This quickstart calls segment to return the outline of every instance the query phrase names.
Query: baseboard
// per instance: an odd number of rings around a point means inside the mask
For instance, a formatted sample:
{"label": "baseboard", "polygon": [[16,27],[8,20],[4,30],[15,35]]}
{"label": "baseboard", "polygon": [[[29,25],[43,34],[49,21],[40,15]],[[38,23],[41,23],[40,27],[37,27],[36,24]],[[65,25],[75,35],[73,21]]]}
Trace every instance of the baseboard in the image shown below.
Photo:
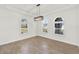
{"label": "baseboard", "polygon": [[53,39],[49,37],[43,36],[37,36],[33,35],[31,36],[30,36],[23,38],[17,40],[7,41],[9,42],[0,43],[0,45],[3,45],[11,43],[22,40],[29,39],[35,37],[43,37],[44,38],[53,40],[65,43],[71,45],[79,47],[79,45],[72,43],[70,43],[66,41],[56,40],[53,38]]}
{"label": "baseboard", "polygon": [[43,37],[44,38],[53,40],[65,43],[71,45],[79,47],[79,45],[71,42],[64,41],[55,39],[56,38],[51,39],[53,38],[49,37],[39,35],[39,37]]}
{"label": "baseboard", "polygon": [[20,38],[19,38],[15,40],[4,42],[0,43],[0,45],[3,45],[11,43],[22,40],[27,39],[34,37],[35,37],[35,35],[31,35],[31,36]]}

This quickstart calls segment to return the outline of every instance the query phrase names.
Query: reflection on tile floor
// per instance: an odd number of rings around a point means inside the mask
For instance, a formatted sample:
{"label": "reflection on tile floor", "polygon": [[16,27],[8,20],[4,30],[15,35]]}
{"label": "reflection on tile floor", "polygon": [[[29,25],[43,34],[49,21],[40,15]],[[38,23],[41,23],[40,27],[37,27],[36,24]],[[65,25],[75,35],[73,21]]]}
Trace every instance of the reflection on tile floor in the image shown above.
{"label": "reflection on tile floor", "polygon": [[78,54],[79,53],[79,49],[78,46],[76,46],[72,45],[57,41],[49,39],[42,37],[37,36],[35,37],[31,37],[33,38],[26,39],[19,41],[15,42],[0,46],[0,53],[3,54],[65,54],[63,53],[68,54],[73,54],[77,53]]}

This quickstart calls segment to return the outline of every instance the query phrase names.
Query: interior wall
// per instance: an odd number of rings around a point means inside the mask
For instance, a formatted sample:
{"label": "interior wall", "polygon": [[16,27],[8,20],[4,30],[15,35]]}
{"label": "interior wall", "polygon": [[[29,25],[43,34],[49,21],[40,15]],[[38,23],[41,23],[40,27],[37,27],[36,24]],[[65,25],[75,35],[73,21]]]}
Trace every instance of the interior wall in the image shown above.
{"label": "interior wall", "polygon": [[77,23],[76,27],[77,31],[76,29],[77,35],[76,33],[77,39],[77,43],[79,43],[79,6],[78,4],[76,12],[77,14],[76,15],[77,17],[76,18],[77,20],[76,25]]}
{"label": "interior wall", "polygon": [[[76,14],[79,12],[77,7],[72,7],[74,8],[63,9],[65,10],[60,10],[56,12],[52,12],[54,13],[50,12],[53,14],[50,14],[44,16],[49,18],[48,29],[48,33],[44,33],[42,30],[42,22],[41,20],[38,24],[39,30],[38,32],[40,37],[41,36],[53,39],[63,42],[70,43],[71,44],[78,45],[79,47],[79,43],[78,36],[79,30],[76,29],[79,28],[79,26],[76,25],[78,24],[79,25],[77,22],[77,21],[79,18],[78,16],[79,14]],[[64,21],[64,35],[55,34],[54,31],[55,33],[54,29],[55,30],[54,26],[54,22],[55,18],[57,18],[58,17],[62,17]],[[77,20],[77,18],[78,18],[78,19]]]}
{"label": "interior wall", "polygon": [[[0,8],[0,45],[4,44],[15,41],[27,38],[34,36],[35,36],[36,32],[35,34],[35,26],[36,26],[33,20],[32,21],[32,17],[22,14],[18,13],[14,11],[9,10],[4,8]],[[25,34],[21,34],[20,32],[20,28],[21,22],[20,24],[22,17],[26,17],[26,18],[28,22],[28,32]]]}
{"label": "interior wall", "polygon": [[[42,30],[42,21],[38,21],[34,22],[33,19],[33,17],[19,13],[14,11],[14,12],[10,10],[4,8],[0,8],[0,45],[15,41],[24,39],[34,36],[41,36],[53,39],[60,41],[65,42],[72,44],[77,45],[79,46],[79,39],[78,41],[79,37],[78,35],[79,33],[79,23],[77,22],[79,22],[78,18],[79,20],[78,14],[79,16],[79,7],[78,6],[76,7],[63,10],[60,10],[56,12],[52,12],[54,13],[50,12],[52,13],[48,15],[45,15],[46,18],[47,16],[49,20],[48,27],[48,33],[44,33]],[[59,35],[54,33],[54,21],[56,17],[62,17],[64,20],[64,35]],[[20,28],[21,22],[20,24],[22,17],[25,17],[27,19],[28,25],[28,32],[24,34],[21,34],[20,32]]]}

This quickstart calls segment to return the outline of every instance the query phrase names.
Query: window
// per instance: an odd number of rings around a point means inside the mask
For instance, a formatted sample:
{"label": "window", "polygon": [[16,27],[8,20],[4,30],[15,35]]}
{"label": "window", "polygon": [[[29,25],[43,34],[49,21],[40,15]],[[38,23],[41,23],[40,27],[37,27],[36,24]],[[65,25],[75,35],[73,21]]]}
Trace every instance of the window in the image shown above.
{"label": "window", "polygon": [[48,31],[48,27],[47,29],[48,23],[48,18],[44,18],[43,22],[42,20],[43,26],[43,32],[47,33]]}
{"label": "window", "polygon": [[26,18],[22,18],[24,19],[21,19],[21,33],[23,34],[27,32],[28,31],[28,27]]}
{"label": "window", "polygon": [[63,19],[61,17],[57,17],[55,20],[55,34],[59,34],[63,35],[64,27]]}

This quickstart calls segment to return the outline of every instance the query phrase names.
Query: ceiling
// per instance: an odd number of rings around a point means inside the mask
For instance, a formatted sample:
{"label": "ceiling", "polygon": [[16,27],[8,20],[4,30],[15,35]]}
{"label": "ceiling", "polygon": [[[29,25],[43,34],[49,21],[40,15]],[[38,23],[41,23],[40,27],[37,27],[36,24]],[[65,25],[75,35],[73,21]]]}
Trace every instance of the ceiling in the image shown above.
{"label": "ceiling", "polygon": [[[0,5],[0,7],[5,7],[11,10],[13,10],[19,12],[20,12],[31,15],[32,16],[33,15],[37,15],[38,11],[37,6],[36,8],[36,4],[3,4],[5,5]],[[40,7],[40,14],[43,15],[53,12],[57,10],[63,9],[66,8],[75,6],[75,4],[41,4]]]}

